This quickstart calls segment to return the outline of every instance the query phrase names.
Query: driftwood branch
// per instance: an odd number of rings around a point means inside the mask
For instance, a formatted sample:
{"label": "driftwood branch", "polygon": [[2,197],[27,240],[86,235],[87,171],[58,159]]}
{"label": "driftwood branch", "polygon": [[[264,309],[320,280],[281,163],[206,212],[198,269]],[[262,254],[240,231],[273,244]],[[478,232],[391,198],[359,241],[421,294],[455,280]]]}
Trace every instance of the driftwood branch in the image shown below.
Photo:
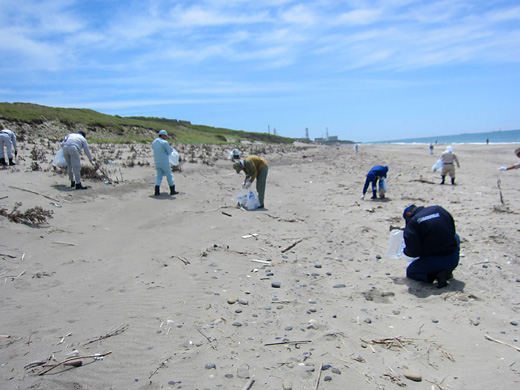
{"label": "driftwood branch", "polygon": [[246,384],[242,390],[247,390],[251,389],[252,386],[255,381],[254,377],[250,378],[249,382]]}
{"label": "driftwood branch", "polygon": [[301,238],[297,240],[287,247],[281,251],[281,253],[285,253],[287,251],[291,249],[303,240],[303,238]]}
{"label": "driftwood branch", "polygon": [[316,382],[315,389],[316,390],[318,389],[319,383],[320,380],[323,367],[323,362],[320,366],[319,371],[318,369],[318,374]]}
{"label": "driftwood branch", "polygon": [[279,345],[296,344],[309,343],[313,341],[307,340],[303,340],[301,341],[286,341],[282,342],[270,343],[264,344],[264,346]]}
{"label": "driftwood branch", "polygon": [[58,202],[60,201],[56,199],[46,195],[42,194],[38,192],[26,189],[20,187],[14,186],[11,185],[10,188],[12,188],[27,192],[42,196],[46,198],[54,201]]}
{"label": "driftwood branch", "polygon": [[103,357],[108,355],[112,353],[111,351],[105,353],[101,354],[88,355],[84,356],[80,356],[70,357],[56,364],[54,364],[50,367],[38,373],[39,376],[43,375],[56,368],[62,365],[77,366],[83,365],[78,362],[73,363],[74,361],[81,361],[81,359],[93,358],[95,359]]}
{"label": "driftwood branch", "polygon": [[493,338],[490,336],[489,335],[485,335],[485,337],[487,340],[495,342],[512,348],[520,352],[520,348],[509,344]]}
{"label": "driftwood branch", "polygon": [[165,367],[167,363],[171,358],[172,360],[173,355],[172,355],[165,360],[152,372],[148,378],[149,379],[150,379],[158,372],[160,368]]}

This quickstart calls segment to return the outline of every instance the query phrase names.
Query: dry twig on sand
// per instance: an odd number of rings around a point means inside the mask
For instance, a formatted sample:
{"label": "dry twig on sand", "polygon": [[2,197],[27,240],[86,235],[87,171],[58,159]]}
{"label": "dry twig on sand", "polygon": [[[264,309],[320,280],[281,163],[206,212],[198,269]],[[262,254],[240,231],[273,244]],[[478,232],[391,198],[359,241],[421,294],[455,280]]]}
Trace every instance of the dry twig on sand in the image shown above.
{"label": "dry twig on sand", "polygon": [[303,238],[301,238],[297,240],[287,247],[281,251],[281,253],[285,253],[287,251],[291,249],[303,240]]}
{"label": "dry twig on sand", "polygon": [[377,344],[383,345],[387,348],[389,349],[396,348],[404,348],[405,343],[406,344],[411,344],[414,342],[411,340],[400,337],[391,337],[393,338],[377,339],[372,340],[372,343]]}
{"label": "dry twig on sand", "polygon": [[252,386],[255,381],[254,377],[250,378],[249,382],[244,386],[243,390],[247,390],[251,389]]}
{"label": "dry twig on sand", "polygon": [[493,338],[491,336],[487,335],[485,335],[485,337],[487,340],[495,342],[500,344],[505,345],[514,349],[520,352],[520,348],[509,344]]}
{"label": "dry twig on sand", "polygon": [[286,341],[282,342],[270,343],[264,344],[264,346],[279,345],[283,345],[292,344],[297,345],[295,344],[309,343],[313,341],[307,340],[303,340],[301,341]]}
{"label": "dry twig on sand", "polygon": [[108,355],[112,353],[111,351],[105,353],[101,354],[88,355],[84,356],[80,356],[70,357],[58,363],[54,364],[53,364],[48,368],[38,373],[39,376],[43,375],[56,368],[62,365],[70,366],[74,366],[77,367],[82,365],[81,359],[93,358],[96,360],[100,358]]}
{"label": "dry twig on sand", "polygon": [[[42,196],[46,198],[54,201],[58,202],[60,201],[56,199],[46,195],[40,193],[35,191],[30,190],[15,186],[10,185],[9,187],[12,188],[27,192]],[[65,199],[64,201],[66,201]]]}
{"label": "dry twig on sand", "polygon": [[107,333],[108,334],[99,337],[84,344],[84,346],[88,345],[95,342],[117,335],[122,333],[128,329],[128,324],[121,323],[123,324],[120,325],[112,331]]}
{"label": "dry twig on sand", "polygon": [[166,359],[152,372],[148,378],[149,379],[151,379],[159,370],[161,368],[165,367],[167,363],[171,358],[172,360],[173,355],[172,355]]}
{"label": "dry twig on sand", "polygon": [[186,258],[179,256],[172,256],[172,258],[175,257],[179,259],[181,261],[186,265],[190,264],[190,263]]}
{"label": "dry twig on sand", "polygon": [[323,368],[323,362],[320,366],[319,371],[318,369],[318,374],[316,382],[315,389],[316,390],[318,389],[319,383],[321,376],[321,375]]}

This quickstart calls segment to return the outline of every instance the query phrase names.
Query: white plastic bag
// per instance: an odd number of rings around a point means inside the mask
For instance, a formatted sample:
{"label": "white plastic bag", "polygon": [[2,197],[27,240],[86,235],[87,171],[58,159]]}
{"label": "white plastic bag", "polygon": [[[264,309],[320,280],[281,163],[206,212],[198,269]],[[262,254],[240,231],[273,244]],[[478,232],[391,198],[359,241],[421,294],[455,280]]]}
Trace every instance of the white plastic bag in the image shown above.
{"label": "white plastic bag", "polygon": [[418,258],[412,258],[405,255],[403,251],[406,246],[404,240],[403,235],[403,231],[399,229],[395,229],[390,231],[390,236],[389,245],[385,257],[392,259],[404,259],[407,263],[411,263]]}
{"label": "white plastic bag", "polygon": [[174,148],[172,152],[169,156],[169,160],[170,164],[175,166],[179,165],[179,154]]}
{"label": "white plastic bag", "polygon": [[63,149],[60,149],[56,154],[52,162],[52,165],[56,167],[62,168],[66,168],[67,166],[67,164],[63,154]]}
{"label": "white plastic bag", "polygon": [[248,210],[253,210],[259,207],[260,205],[257,194],[251,189],[243,188],[233,199],[237,201],[240,206]]}
{"label": "white plastic bag", "polygon": [[439,171],[442,169],[443,163],[443,159],[439,159],[432,167],[432,172]]}
{"label": "white plastic bag", "polygon": [[384,179],[380,179],[379,182],[379,188],[380,192],[382,189],[383,191],[387,192],[388,188],[388,185],[386,180]]}

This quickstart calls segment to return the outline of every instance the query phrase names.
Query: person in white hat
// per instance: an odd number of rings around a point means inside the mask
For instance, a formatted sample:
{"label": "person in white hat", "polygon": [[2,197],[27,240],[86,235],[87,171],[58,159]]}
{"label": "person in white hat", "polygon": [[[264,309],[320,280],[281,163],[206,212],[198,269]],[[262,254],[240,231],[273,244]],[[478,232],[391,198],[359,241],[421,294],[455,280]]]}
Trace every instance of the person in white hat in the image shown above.
{"label": "person in white hat", "polygon": [[79,131],[81,132],[68,134],[62,142],[63,155],[67,165],[67,170],[68,176],[71,182],[71,186],[78,190],[83,190],[88,188],[81,184],[81,165],[80,154],[83,149],[92,165],[93,163],[93,158],[89,149],[88,143],[85,138],[86,134],[84,131]]}
{"label": "person in white hat", "polygon": [[[12,148],[15,151],[14,156],[16,157],[18,152],[17,149],[16,136],[13,131],[10,130],[1,125],[2,129],[0,132],[0,164],[4,166],[8,165],[12,166],[17,164],[13,161],[13,155]],[[4,151],[4,146],[7,152],[8,162],[5,158]]]}
{"label": "person in white hat", "polygon": [[446,150],[441,154],[440,158],[443,162],[441,174],[441,179],[442,179],[440,184],[444,184],[446,175],[449,174],[451,179],[451,184],[455,186],[455,162],[460,169],[460,164],[458,159],[453,150],[453,146],[447,146]]}
{"label": "person in white hat", "polygon": [[[502,171],[517,169],[520,169],[520,163],[516,163],[518,164],[514,164],[508,167],[502,166],[504,167],[498,168]],[[515,153],[516,156],[520,158],[520,147],[516,149],[514,153]]]}
{"label": "person in white hat", "polygon": [[152,149],[153,149],[155,165],[157,174],[155,184],[155,189],[154,196],[160,196],[160,187],[163,176],[166,176],[170,189],[170,195],[175,195],[180,193],[175,190],[175,185],[173,177],[172,170],[170,166],[169,157],[173,150],[167,141],[168,134],[165,130],[161,130],[158,132],[158,136],[152,143]]}

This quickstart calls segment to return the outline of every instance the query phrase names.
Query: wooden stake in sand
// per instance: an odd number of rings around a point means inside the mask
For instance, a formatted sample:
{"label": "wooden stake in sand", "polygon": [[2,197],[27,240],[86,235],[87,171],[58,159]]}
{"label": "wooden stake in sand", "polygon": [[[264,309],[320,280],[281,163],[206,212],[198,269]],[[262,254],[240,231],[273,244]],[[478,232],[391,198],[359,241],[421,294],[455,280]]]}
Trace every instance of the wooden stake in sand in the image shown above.
{"label": "wooden stake in sand", "polygon": [[520,352],[520,348],[509,344],[493,338],[491,336],[487,335],[485,335],[485,337],[487,340],[495,342],[500,344],[505,345],[514,349]]}
{"label": "wooden stake in sand", "polygon": [[320,366],[319,370],[318,371],[318,376],[316,381],[315,390],[317,390],[319,385],[319,382],[320,380],[323,367],[323,362]]}
{"label": "wooden stake in sand", "polygon": [[287,247],[280,252],[283,253],[284,253],[289,250],[295,246],[303,240],[303,238],[301,238],[297,240]]}

